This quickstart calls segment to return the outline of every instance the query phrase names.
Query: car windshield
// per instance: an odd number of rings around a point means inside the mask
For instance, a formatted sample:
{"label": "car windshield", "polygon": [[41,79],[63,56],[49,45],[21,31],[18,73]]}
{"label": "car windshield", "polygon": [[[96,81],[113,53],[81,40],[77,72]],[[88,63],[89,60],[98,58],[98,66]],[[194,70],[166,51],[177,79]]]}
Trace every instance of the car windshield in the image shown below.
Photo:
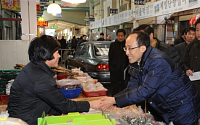
{"label": "car windshield", "polygon": [[108,55],[110,44],[95,44],[94,47],[96,57],[97,56],[108,56]]}

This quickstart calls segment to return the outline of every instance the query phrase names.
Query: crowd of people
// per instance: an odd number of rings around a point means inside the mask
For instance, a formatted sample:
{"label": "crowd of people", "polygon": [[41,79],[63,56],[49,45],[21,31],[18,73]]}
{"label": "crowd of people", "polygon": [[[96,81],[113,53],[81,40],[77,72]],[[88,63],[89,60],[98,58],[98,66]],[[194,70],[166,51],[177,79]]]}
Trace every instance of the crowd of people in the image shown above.
{"label": "crowd of people", "polygon": [[[109,64],[112,92],[112,96],[99,99],[101,100],[77,102],[66,99],[57,89],[55,80],[53,79],[54,73],[51,69],[51,67],[57,67],[60,56],[59,51],[60,46],[64,43],[64,38],[58,42],[54,37],[44,35],[40,37],[37,37],[31,41],[28,52],[30,61],[30,63],[26,65],[15,80],[11,90],[10,97],[8,103],[8,111],[11,117],[20,118],[31,125],[37,125],[37,118],[41,115],[43,110],[47,114],[59,115],[63,113],[76,112],[88,112],[90,108],[107,110],[113,106],[124,107],[134,104],[139,105],[147,112],[149,112],[154,116],[155,120],[163,121],[168,125],[171,121],[175,125],[198,125],[198,119],[200,119],[200,78],[195,81],[191,81],[189,77],[200,71],[200,19],[198,19],[195,24],[195,28],[189,28],[185,29],[180,38],[175,41],[176,45],[173,47],[166,44],[155,37],[154,36],[154,30],[150,25],[144,24],[137,27],[133,31],[126,39],[126,33],[124,29],[118,29],[116,33],[117,39],[111,43],[109,51]],[[71,41],[71,48],[76,49],[82,42],[86,42],[86,35],[83,35],[78,41],[75,36]],[[102,32],[100,35],[99,41],[104,41],[104,35]],[[107,35],[106,40],[110,40],[110,35]]]}

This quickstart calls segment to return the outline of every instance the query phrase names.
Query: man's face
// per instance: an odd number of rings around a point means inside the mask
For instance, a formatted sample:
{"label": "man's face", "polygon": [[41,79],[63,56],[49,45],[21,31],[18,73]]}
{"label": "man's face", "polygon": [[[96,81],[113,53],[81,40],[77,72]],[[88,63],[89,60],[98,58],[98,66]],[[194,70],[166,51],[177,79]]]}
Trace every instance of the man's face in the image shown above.
{"label": "man's face", "polygon": [[81,39],[86,40],[86,36],[82,36],[84,37]]}
{"label": "man's face", "polygon": [[117,37],[117,39],[119,42],[123,42],[125,39],[125,34],[124,36],[123,32],[118,32]]}
{"label": "man's face", "polygon": [[199,41],[200,39],[200,23],[198,23],[196,27],[196,36]]}
{"label": "man's face", "polygon": [[101,37],[103,40],[104,36],[105,35],[100,35],[100,39]]}
{"label": "man's face", "polygon": [[110,40],[111,38],[110,34],[109,36],[108,34],[107,39]]}
{"label": "man's face", "polygon": [[190,31],[189,30],[185,36],[186,40],[186,41],[190,43],[193,42],[194,38],[195,40],[195,32],[191,30]]}
{"label": "man's face", "polygon": [[55,57],[51,60],[46,60],[45,63],[50,67],[58,67],[58,62],[60,57],[61,57],[58,51],[57,49],[57,51],[53,53],[53,57]]}
{"label": "man's face", "polygon": [[126,40],[125,48],[126,52],[127,57],[128,55],[129,63],[134,63],[136,62],[140,63],[143,53],[146,51],[146,47],[144,46],[140,46],[139,48],[137,41],[136,42],[137,37],[137,34],[131,34]]}

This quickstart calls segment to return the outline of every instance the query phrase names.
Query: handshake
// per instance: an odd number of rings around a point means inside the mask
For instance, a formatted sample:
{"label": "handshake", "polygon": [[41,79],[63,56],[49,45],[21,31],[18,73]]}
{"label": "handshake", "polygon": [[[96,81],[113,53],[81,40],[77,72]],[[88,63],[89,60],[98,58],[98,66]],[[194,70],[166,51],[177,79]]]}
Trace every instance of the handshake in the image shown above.
{"label": "handshake", "polygon": [[115,98],[113,97],[105,97],[98,100],[90,101],[89,100],[90,106],[90,108],[96,109],[100,109],[100,108],[104,110],[107,110],[108,109],[115,104],[116,104]]}

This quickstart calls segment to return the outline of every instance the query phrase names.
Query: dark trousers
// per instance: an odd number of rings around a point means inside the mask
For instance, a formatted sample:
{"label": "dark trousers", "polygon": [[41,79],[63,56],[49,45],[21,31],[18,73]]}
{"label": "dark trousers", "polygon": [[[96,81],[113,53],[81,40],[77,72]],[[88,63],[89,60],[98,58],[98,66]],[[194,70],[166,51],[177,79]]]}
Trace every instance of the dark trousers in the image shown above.
{"label": "dark trousers", "polygon": [[111,90],[112,96],[113,96],[118,93],[122,91],[126,88],[125,81],[123,79],[123,74],[119,74],[110,72],[111,84],[112,90],[111,88],[112,92]]}
{"label": "dark trousers", "polygon": [[198,92],[200,96],[200,80],[196,81],[192,81],[192,83],[198,91]]}

